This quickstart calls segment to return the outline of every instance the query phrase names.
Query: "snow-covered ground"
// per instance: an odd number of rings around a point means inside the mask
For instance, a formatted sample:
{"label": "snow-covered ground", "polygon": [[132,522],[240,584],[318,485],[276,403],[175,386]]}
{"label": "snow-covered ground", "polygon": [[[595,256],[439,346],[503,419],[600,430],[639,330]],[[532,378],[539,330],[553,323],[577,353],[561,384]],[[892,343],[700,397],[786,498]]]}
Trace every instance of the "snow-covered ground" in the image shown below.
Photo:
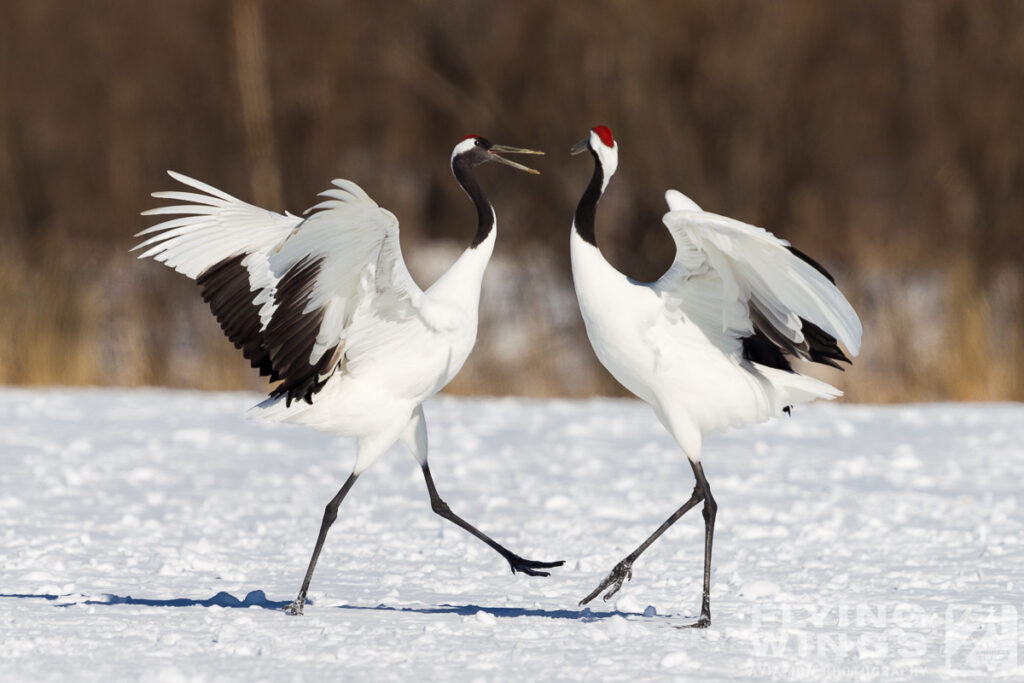
{"label": "snow-covered ground", "polygon": [[685,517],[636,563],[633,580],[611,601],[580,610],[576,602],[689,495],[693,479],[684,458],[645,405],[630,401],[436,400],[426,405],[435,480],[451,508],[525,557],[567,561],[547,579],[514,575],[493,551],[432,513],[413,458],[396,449],[358,480],[328,538],[304,618],[279,611],[297,592],[325,505],[347,476],[355,455],[352,442],[296,427],[255,423],[244,418],[256,395],[94,390],[3,390],[0,398],[0,680],[347,680],[630,679],[923,679],[1024,674],[1018,658],[1024,608],[1024,405],[813,406],[796,411],[794,417],[707,439],[704,465],[719,504],[712,590],[713,627],[706,631],[673,628],[691,622],[699,612],[703,528],[699,512]]}

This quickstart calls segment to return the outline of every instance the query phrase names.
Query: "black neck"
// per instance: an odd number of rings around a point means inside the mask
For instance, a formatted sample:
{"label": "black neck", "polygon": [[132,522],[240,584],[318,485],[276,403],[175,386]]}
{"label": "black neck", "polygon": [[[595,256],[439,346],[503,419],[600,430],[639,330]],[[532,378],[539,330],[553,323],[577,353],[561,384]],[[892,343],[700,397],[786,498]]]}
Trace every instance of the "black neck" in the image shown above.
{"label": "black neck", "polygon": [[494,226],[494,213],[491,205],[472,173],[472,167],[466,159],[457,158],[452,164],[453,172],[457,181],[473,202],[477,210],[478,216],[478,226],[476,235],[470,246],[474,248],[478,246],[487,238]]}
{"label": "black neck", "polygon": [[574,223],[576,231],[584,241],[596,247],[595,230],[595,220],[597,204],[602,195],[602,188],[604,176],[603,169],[597,154],[592,151],[595,163],[594,173],[580,201],[576,211]]}

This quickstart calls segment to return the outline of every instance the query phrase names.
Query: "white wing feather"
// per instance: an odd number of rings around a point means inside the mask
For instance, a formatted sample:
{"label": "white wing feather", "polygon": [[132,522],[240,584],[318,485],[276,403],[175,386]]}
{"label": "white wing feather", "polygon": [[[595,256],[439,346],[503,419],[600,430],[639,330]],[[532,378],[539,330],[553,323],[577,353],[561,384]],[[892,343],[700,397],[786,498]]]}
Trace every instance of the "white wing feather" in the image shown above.
{"label": "white wing feather", "polygon": [[339,179],[333,181],[334,187],[320,194],[326,199],[307,211],[308,216],[270,259],[272,272],[279,278],[306,257],[320,262],[319,273],[314,282],[303,312],[323,311],[323,320],[309,359],[311,365],[319,361],[325,352],[343,342],[348,349],[359,341],[359,325],[352,325],[367,311],[380,318],[410,318],[416,314],[423,295],[406,268],[400,249],[398,221],[393,214],[381,208],[354,182]]}
{"label": "white wing feather", "polygon": [[677,246],[677,256],[672,268],[653,285],[655,291],[669,300],[677,300],[679,306],[700,307],[699,300],[711,295],[707,287],[696,283],[702,277],[722,280],[716,287],[718,301],[707,301],[705,317],[719,306],[721,331],[728,336],[749,333],[753,328],[746,308],[752,300],[777,329],[796,343],[803,342],[800,317],[817,325],[843,343],[855,357],[859,351],[862,329],[858,316],[838,288],[816,269],[788,250],[789,243],[760,228],[732,219],[700,210],[696,204],[675,190],[669,190],[665,196],[670,209],[663,219]]}
{"label": "white wing feather", "polygon": [[243,264],[249,275],[250,290],[256,294],[250,302],[259,308],[260,322],[264,329],[275,311],[274,292],[278,279],[270,270],[269,255],[302,221],[301,217],[273,212],[242,201],[205,183],[172,171],[167,172],[172,178],[205,194],[175,191],[155,192],[153,198],[176,200],[185,204],[173,204],[144,211],[141,215],[178,215],[182,217],[167,220],[141,231],[136,236],[150,236],[132,250],[144,250],[138,258],[152,258],[193,279],[227,259],[244,254]]}
{"label": "white wing feather", "polygon": [[[316,367],[328,349],[339,348],[349,352],[374,343],[372,337],[382,322],[406,320],[418,314],[424,295],[408,272],[401,254],[397,218],[377,205],[359,186],[348,180],[334,179],[332,188],[320,194],[325,199],[306,211],[306,218],[272,212],[247,203],[209,185],[172,171],[170,177],[199,192],[170,191],[153,193],[156,198],[173,200],[178,203],[145,211],[143,215],[176,216],[137,233],[147,238],[133,250],[143,250],[139,258],[152,258],[193,279],[228,259],[242,255],[253,298],[237,305],[254,305],[259,311],[260,333],[272,358],[288,357],[288,350],[311,348],[307,365]],[[285,276],[295,268],[296,278],[310,261],[319,264],[300,311],[289,311],[291,318],[321,315],[315,340],[293,333],[290,323],[272,324],[279,307],[278,288]],[[292,361],[275,368],[288,383],[291,374],[307,372],[305,364]]]}
{"label": "white wing feather", "polygon": [[251,205],[206,184],[169,170],[171,178],[206,194],[173,191],[152,193],[155,198],[176,200],[185,204],[174,204],[144,211],[142,215],[182,215],[140,231],[136,236],[150,236],[132,250],[145,250],[138,258],[152,258],[193,279],[209,268],[232,256],[270,251],[288,235],[302,220],[298,216],[280,214]]}

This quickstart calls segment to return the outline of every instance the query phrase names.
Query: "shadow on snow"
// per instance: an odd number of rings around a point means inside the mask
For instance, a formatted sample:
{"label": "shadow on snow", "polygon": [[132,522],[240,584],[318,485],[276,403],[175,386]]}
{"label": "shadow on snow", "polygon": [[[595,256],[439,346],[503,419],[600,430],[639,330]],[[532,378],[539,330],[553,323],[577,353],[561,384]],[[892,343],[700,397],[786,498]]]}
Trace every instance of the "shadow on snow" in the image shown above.
{"label": "shadow on snow", "polygon": [[[155,607],[205,607],[244,608],[257,607],[270,610],[284,610],[292,601],[270,601],[262,590],[250,591],[242,601],[229,593],[222,591],[207,599],[178,598],[164,599],[139,598],[106,594],[98,598],[74,595],[36,594],[0,594],[0,598],[27,599],[41,599],[56,602],[56,606],[65,607],[79,604],[90,605],[129,605]],[[458,605],[442,604],[434,607],[410,607],[339,605],[335,609],[363,611],[377,611],[422,614],[452,614],[460,616],[472,616],[483,613],[500,618],[532,617],[592,621],[614,617],[651,617],[658,616],[652,607],[642,613],[618,611],[594,612],[587,608],[582,610],[503,607],[487,607],[476,605]],[[312,601],[307,600],[307,605],[313,605]]]}
{"label": "shadow on snow", "polygon": [[[268,599],[262,589],[249,592],[244,599],[240,600],[229,593],[223,591],[207,599],[176,598],[168,599],[154,599],[104,594],[98,598],[89,598],[85,596],[45,594],[0,594],[0,598],[43,599],[58,602],[57,606],[65,607],[78,604],[93,605],[131,605],[157,607],[192,607],[196,606],[207,607],[243,608],[256,607],[275,610],[281,610],[290,605],[292,601],[273,601]],[[312,604],[308,599],[306,604]]]}
{"label": "shadow on snow", "polygon": [[400,612],[424,614],[455,614],[461,616],[471,616],[482,613],[501,618],[526,617],[538,617],[556,619],[566,619],[586,621],[594,621],[617,616],[622,617],[652,617],[657,615],[652,607],[642,613],[616,611],[600,612],[592,612],[590,608],[579,610],[566,609],[560,610],[550,610],[535,608],[486,607],[475,605],[455,605],[443,604],[435,607],[395,607],[380,605],[372,607],[366,606],[338,605],[337,609],[354,610]]}

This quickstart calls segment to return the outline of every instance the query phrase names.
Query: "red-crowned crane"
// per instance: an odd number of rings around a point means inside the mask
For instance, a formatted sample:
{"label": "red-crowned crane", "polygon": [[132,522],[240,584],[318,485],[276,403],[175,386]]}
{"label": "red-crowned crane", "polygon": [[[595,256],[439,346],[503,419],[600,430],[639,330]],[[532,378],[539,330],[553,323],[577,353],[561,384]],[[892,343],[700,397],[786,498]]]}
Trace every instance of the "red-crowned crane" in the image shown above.
{"label": "red-crowned crane", "polygon": [[823,266],[763,229],[705,211],[675,189],[665,193],[669,209],[663,220],[677,246],[673,266],[656,282],[642,283],[629,279],[606,261],[596,245],[594,224],[597,205],[618,165],[618,146],[607,126],[597,126],[570,151],[574,154],[590,151],[595,163],[594,172],[575,213],[570,245],[574,284],[586,330],[598,359],[623,386],[653,407],[657,417],[687,456],[697,482],[688,500],[614,569],[580,604],[586,604],[606,589],[605,601],[632,577],[632,566],[639,556],[686,512],[702,502],[705,525],[703,596],[700,616],[694,626],[702,629],[710,625],[710,573],[713,532],[717,507],[701,465],[702,438],[708,432],[767,420],[795,406],[818,398],[833,399],[842,393],[832,386],[792,370],[789,357],[839,367],[837,361],[849,362],[837,339],[856,357],[863,331],[857,315]]}
{"label": "red-crowned crane", "polygon": [[178,203],[143,212],[147,215],[180,215],[142,231],[141,258],[150,257],[195,280],[226,335],[260,373],[279,383],[254,411],[268,420],[303,424],[335,434],[357,438],[357,455],[352,473],[326,507],[319,533],[301,588],[289,611],[301,615],[318,557],[340,505],[358,477],[398,440],[414,454],[423,472],[433,511],[482,540],[507,560],[513,572],[546,577],[544,570],[564,563],[526,560],[502,546],[454,513],[437,493],[428,464],[427,434],[422,403],[447,385],[461,369],[476,341],[481,283],[496,240],[496,214],[472,172],[477,165],[494,161],[530,173],[538,173],[499,154],[542,154],[536,151],[493,144],[482,136],[470,135],[455,146],[450,159],[454,177],[476,206],[478,220],[475,238],[456,261],[429,289],[421,290],[409,275],[400,250],[398,220],[350,180],[334,180],[321,201],[302,217],[263,210],[198,181],[172,172],[171,177],[198,192],[156,192],[152,196]]}

